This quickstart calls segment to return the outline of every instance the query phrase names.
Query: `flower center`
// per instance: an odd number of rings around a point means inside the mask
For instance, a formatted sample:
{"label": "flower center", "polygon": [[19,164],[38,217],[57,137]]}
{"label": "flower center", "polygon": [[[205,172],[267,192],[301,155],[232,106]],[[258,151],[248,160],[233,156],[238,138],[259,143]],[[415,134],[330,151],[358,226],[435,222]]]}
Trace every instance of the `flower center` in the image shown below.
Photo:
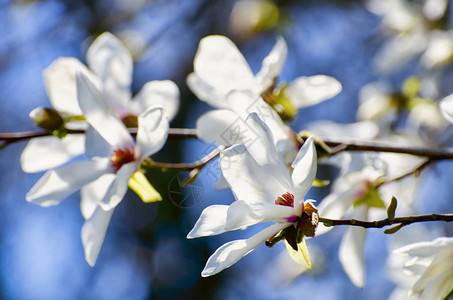
{"label": "flower center", "polygon": [[115,169],[115,173],[125,164],[126,164],[135,160],[134,154],[134,150],[129,148],[126,148],[122,149],[118,149],[114,151],[113,152],[110,158],[111,166]]}
{"label": "flower center", "polygon": [[127,115],[122,117],[121,119],[124,125],[128,128],[134,128],[138,127],[138,120],[137,116],[129,114]]}
{"label": "flower center", "polygon": [[278,197],[276,201],[275,199],[275,204],[279,205],[286,206],[294,207],[294,195],[288,192]]}

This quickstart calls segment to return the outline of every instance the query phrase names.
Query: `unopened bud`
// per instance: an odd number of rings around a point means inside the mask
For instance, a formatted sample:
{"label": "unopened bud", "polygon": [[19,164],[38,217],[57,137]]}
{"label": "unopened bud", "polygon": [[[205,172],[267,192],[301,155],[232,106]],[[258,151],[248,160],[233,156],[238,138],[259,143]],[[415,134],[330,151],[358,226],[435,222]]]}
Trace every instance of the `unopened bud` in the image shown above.
{"label": "unopened bud", "polygon": [[54,132],[52,131],[58,130],[64,125],[64,121],[60,114],[56,110],[49,108],[38,107],[32,110],[29,115],[32,120],[41,128],[49,132]]}

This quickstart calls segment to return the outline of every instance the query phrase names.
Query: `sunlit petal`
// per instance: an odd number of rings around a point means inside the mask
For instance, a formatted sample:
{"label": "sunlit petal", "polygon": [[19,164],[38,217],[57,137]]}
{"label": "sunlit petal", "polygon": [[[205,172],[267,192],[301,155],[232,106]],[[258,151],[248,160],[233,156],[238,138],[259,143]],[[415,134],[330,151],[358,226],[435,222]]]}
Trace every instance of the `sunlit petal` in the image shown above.
{"label": "sunlit petal", "polygon": [[285,41],[283,37],[279,36],[276,43],[271,51],[268,56],[264,58],[260,71],[256,75],[257,81],[261,87],[261,92],[265,91],[274,84],[274,82],[278,76],[280,74],[286,59],[288,49]]}
{"label": "sunlit petal", "polygon": [[292,104],[298,108],[301,108],[314,105],[331,98],[341,92],[342,88],[341,83],[337,80],[335,78],[323,75],[315,75],[317,76],[305,77],[300,77],[291,82],[284,92],[287,97],[291,100]]}
{"label": "sunlit petal", "polygon": [[204,209],[202,213],[193,228],[186,237],[190,239],[205,236],[210,236],[220,234],[225,232],[225,224],[227,217],[227,213],[229,206],[225,205],[211,205]]}
{"label": "sunlit petal", "polygon": [[296,198],[299,199],[303,198],[310,188],[315,178],[317,170],[317,157],[316,150],[314,144],[313,138],[309,137],[305,142],[303,146],[299,151],[292,165],[293,169],[292,178],[296,194]]}
{"label": "sunlit petal", "polygon": [[81,188],[81,194],[80,207],[82,215],[86,220],[90,218],[94,212],[99,203],[103,198],[107,192],[108,188],[116,177],[114,173],[103,175],[96,180],[86,185]]}
{"label": "sunlit petal", "polygon": [[287,224],[276,223],[260,232],[249,239],[237,240],[229,242],[217,249],[213,255],[209,258],[201,275],[204,277],[211,276],[218,273],[234,264],[261,244],[262,244],[269,238],[287,226]]}
{"label": "sunlit petal", "polygon": [[77,162],[65,165],[49,171],[44,174],[26,195],[26,201],[34,203],[43,206],[50,206],[55,205],[78,190],[84,185],[96,179],[102,175],[112,171],[110,167],[108,158],[107,159],[94,160]]}
{"label": "sunlit petal", "polygon": [[83,154],[84,150],[84,142],[85,138],[84,135],[78,134],[71,135],[68,135],[62,139],[55,136],[41,137],[31,139],[26,146],[23,151],[20,158],[21,166],[23,171],[31,173],[38,172],[54,168],[67,162],[74,157]]}
{"label": "sunlit petal", "polygon": [[139,116],[138,121],[139,126],[137,134],[135,152],[135,157],[138,162],[140,162],[148,156],[154,154],[162,148],[167,139],[169,128],[169,123],[162,107],[150,107],[148,110]]}
{"label": "sunlit petal", "polygon": [[82,243],[84,248],[85,254],[85,258],[90,266],[94,266],[96,262],[99,253],[105,237],[107,229],[114,211],[113,209],[109,211],[105,211],[98,206],[92,215],[84,224],[82,228],[81,235]]}

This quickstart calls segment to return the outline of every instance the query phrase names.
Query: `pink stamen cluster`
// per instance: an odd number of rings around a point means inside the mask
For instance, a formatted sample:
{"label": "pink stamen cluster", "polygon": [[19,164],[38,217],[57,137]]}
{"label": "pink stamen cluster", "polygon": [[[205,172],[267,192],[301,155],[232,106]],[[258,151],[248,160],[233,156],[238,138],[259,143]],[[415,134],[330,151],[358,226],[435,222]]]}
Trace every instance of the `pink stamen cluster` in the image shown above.
{"label": "pink stamen cluster", "polygon": [[110,158],[111,165],[114,169],[116,173],[123,165],[133,161],[135,160],[134,154],[134,150],[129,148],[124,148],[126,149],[118,149],[114,151],[113,152]]}
{"label": "pink stamen cluster", "polygon": [[294,195],[288,192],[278,197],[276,201],[275,199],[275,204],[279,205],[286,206],[294,207]]}

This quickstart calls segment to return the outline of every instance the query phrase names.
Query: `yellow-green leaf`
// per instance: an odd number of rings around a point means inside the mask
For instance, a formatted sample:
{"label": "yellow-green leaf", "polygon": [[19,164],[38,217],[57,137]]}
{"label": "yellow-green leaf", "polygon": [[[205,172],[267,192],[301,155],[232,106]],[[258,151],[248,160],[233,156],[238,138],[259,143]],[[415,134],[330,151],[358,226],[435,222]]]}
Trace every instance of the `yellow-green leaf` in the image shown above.
{"label": "yellow-green leaf", "polygon": [[294,261],[303,266],[309,269],[311,269],[311,262],[308,249],[305,242],[305,238],[304,237],[300,243],[298,243],[298,251],[295,251],[289,243],[285,240],[285,244],[288,252],[290,256]]}
{"label": "yellow-green leaf", "polygon": [[329,180],[325,180],[315,179],[313,182],[313,186],[316,187],[325,187],[330,184],[330,181]]}
{"label": "yellow-green leaf", "polygon": [[397,225],[396,225],[390,228],[384,230],[384,233],[387,234],[391,234],[395,233],[401,229],[404,225],[405,224],[399,224]]}
{"label": "yellow-green leaf", "polygon": [[353,206],[356,207],[362,205],[366,205],[369,207],[381,208],[385,208],[385,204],[381,198],[376,188],[372,187],[374,188],[370,188],[366,194],[359,198],[354,201]]}
{"label": "yellow-green leaf", "polygon": [[161,201],[162,198],[158,191],[151,185],[145,176],[141,171],[136,171],[130,179],[128,183],[129,187],[141,198],[143,202],[148,203],[152,202]]}

